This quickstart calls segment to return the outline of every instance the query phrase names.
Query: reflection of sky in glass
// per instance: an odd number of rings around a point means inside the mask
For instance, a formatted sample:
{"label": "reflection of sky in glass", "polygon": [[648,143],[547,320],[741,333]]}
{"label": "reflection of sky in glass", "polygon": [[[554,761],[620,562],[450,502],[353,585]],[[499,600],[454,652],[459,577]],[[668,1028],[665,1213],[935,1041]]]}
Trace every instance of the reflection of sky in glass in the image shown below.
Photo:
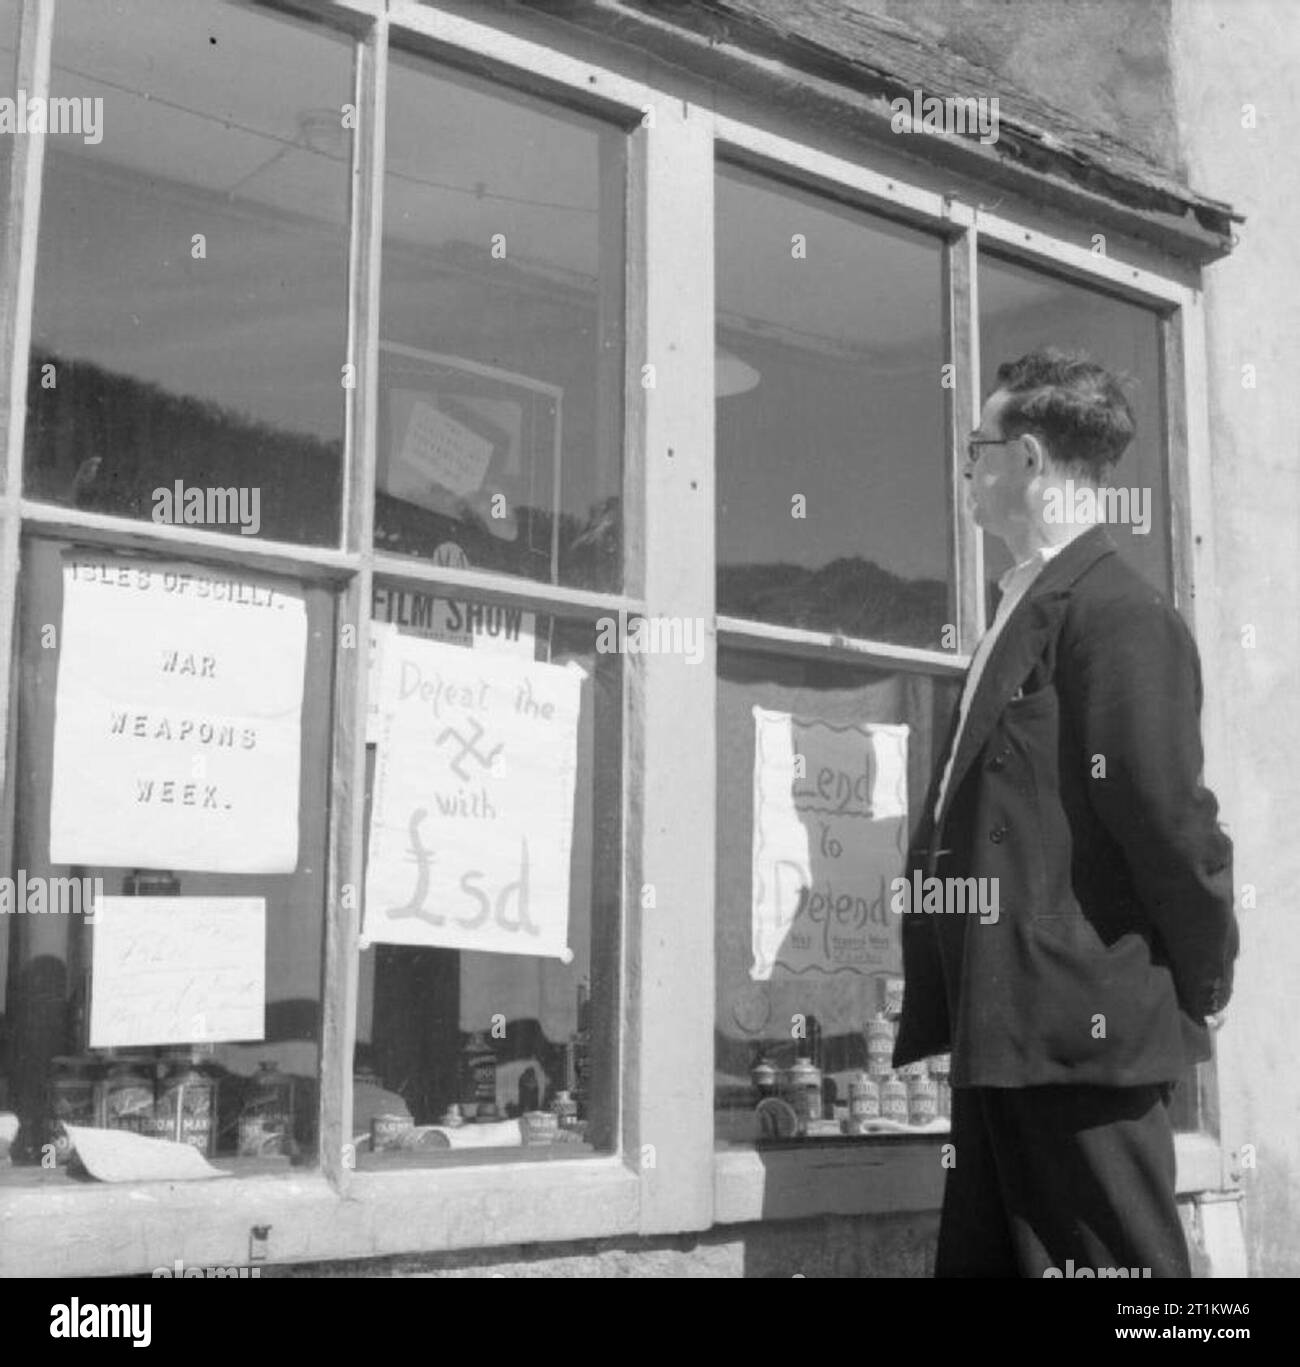
{"label": "reflection of sky in glass", "polygon": [[[34,346],[201,398],[283,430],[338,440],[342,413],[340,376],[345,346],[346,248],[349,135],[341,126],[341,106],[352,97],[352,42],[327,30],[191,0],[130,0],[116,5],[60,5],[56,11],[51,88],[55,96],[102,99],[102,142],[89,145],[73,134],[47,140]],[[205,234],[206,258],[192,257],[191,238]],[[148,37],[124,43],[123,31]]]}
{"label": "reflection of sky in glass", "polygon": [[[945,517],[941,320],[941,256],[937,240],[727,167],[717,181],[716,270],[719,344],[759,373],[756,387],[718,402],[719,560],[722,565],[785,562],[808,568],[821,568],[839,557],[860,556],[904,578],[947,581],[949,564]],[[791,517],[791,498],[806,495],[807,519]],[[806,254],[801,260],[792,244],[798,234]]]}

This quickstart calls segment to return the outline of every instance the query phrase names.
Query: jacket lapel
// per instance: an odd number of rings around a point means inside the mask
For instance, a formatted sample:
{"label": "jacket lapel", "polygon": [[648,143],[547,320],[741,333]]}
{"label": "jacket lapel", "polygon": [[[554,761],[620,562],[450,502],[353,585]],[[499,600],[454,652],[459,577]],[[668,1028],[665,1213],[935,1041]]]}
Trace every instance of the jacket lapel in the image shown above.
{"label": "jacket lapel", "polygon": [[1118,549],[1103,525],[1081,534],[1046,564],[1008,618],[984,666],[961,736],[956,738],[958,747],[942,809],[938,814],[935,829],[940,831],[969,767],[982,748],[1001,713],[1040,656],[1053,633],[1058,629],[1074,581],[1101,557]]}

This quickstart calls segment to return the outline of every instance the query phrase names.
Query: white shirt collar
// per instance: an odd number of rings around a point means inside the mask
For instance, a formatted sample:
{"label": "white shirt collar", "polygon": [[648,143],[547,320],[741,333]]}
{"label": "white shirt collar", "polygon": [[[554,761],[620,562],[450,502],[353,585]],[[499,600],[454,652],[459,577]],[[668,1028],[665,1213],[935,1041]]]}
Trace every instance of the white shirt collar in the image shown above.
{"label": "white shirt collar", "polygon": [[1002,575],[998,582],[999,591],[1005,595],[1013,581],[1023,576],[1034,577],[1042,569],[1044,565],[1063,550],[1067,543],[1038,547],[1029,557],[1013,566]]}

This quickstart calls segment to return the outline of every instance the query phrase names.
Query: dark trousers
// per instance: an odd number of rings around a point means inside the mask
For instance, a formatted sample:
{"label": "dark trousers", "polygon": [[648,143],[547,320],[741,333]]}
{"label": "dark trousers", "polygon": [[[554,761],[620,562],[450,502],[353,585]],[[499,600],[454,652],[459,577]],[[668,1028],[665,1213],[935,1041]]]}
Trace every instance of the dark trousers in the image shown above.
{"label": "dark trousers", "polygon": [[1049,1266],[1068,1276],[1067,1260],[1077,1268],[1150,1269],[1150,1278],[1190,1277],[1188,1249],[1175,1204],[1175,1155],[1168,1109],[1171,1084],[1127,1087],[1043,1086],[1020,1088],[953,1088],[952,1140],[955,1162],[946,1175],[935,1277],[1041,1277]]}

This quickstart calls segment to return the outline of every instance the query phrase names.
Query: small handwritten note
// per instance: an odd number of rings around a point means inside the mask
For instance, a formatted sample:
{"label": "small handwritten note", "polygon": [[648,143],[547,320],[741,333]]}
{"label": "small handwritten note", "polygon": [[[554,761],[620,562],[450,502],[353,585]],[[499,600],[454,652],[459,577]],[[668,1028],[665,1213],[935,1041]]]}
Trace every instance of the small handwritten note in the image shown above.
{"label": "small handwritten note", "polygon": [[262,1039],[264,1035],[265,969],[265,898],[189,897],[106,897],[97,900],[93,947],[90,1047],[103,1048]]}
{"label": "small handwritten note", "polygon": [[379,733],[362,936],[372,941],[567,958],[571,847],[576,775],[577,731],[583,674],[580,669],[463,649],[399,634],[384,639]]}
{"label": "small handwritten note", "polygon": [[[482,485],[493,451],[492,443],[424,400],[416,400],[412,406],[408,424],[398,455],[403,477],[413,476],[427,484],[431,479],[461,497],[475,493]],[[401,497],[400,488],[391,491]]]}

